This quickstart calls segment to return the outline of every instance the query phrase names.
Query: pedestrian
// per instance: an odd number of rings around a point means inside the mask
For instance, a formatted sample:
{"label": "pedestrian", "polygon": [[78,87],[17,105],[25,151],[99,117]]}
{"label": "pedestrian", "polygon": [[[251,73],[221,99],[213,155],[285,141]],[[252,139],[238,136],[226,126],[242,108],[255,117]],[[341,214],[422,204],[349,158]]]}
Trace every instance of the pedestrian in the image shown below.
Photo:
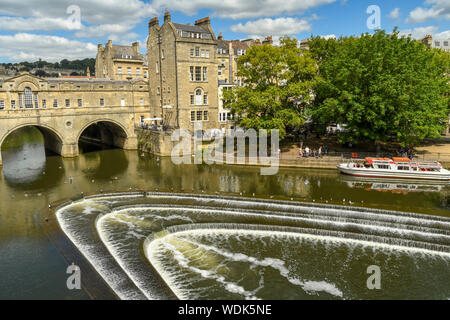
{"label": "pedestrian", "polygon": [[305,147],[305,153],[306,157],[309,157],[310,151],[309,147]]}
{"label": "pedestrian", "polygon": [[318,156],[321,157],[322,157],[322,146],[320,146],[318,150]]}
{"label": "pedestrian", "polygon": [[303,156],[303,151],[301,147],[299,149],[299,157],[302,158]]}

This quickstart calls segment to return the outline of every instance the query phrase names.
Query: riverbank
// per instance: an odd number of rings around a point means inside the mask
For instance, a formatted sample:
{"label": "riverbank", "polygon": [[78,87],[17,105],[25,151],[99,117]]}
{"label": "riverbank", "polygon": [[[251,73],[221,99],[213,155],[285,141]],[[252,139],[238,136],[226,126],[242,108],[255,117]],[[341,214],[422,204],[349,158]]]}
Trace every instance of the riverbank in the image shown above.
{"label": "riverbank", "polygon": [[[287,158],[282,155],[280,158],[280,166],[283,167],[309,168],[314,169],[336,169],[338,164],[347,162],[350,160],[345,158],[337,157],[310,158]],[[440,162],[445,169],[450,169],[450,161],[446,160]],[[421,161],[421,158],[415,158],[416,161]],[[360,159],[358,160],[362,161],[365,159]]]}

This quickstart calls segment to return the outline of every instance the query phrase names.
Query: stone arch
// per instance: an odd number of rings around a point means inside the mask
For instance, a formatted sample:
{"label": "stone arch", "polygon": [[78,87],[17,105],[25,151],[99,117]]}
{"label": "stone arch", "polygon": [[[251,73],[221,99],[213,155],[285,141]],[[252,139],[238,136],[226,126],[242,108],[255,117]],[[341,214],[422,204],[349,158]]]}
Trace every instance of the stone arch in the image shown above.
{"label": "stone arch", "polygon": [[5,139],[12,133],[22,128],[27,127],[34,127],[38,129],[42,134],[44,138],[45,148],[50,150],[62,156],[63,150],[64,141],[62,136],[56,129],[44,124],[29,123],[25,123],[16,126],[9,130],[1,137],[0,142],[0,151]]}
{"label": "stone arch", "polygon": [[37,92],[40,91],[39,82],[34,79],[28,78],[30,79],[25,79],[25,80],[18,83],[16,89],[19,91],[23,91],[25,87],[30,87],[33,92]]}
{"label": "stone arch", "polygon": [[126,128],[119,122],[111,119],[105,119],[97,119],[86,124],[83,127],[79,132],[76,139],[77,143],[81,140],[80,139],[87,129],[96,124],[99,133],[100,142],[109,145],[117,147],[124,149],[128,149],[128,140],[130,135]]}

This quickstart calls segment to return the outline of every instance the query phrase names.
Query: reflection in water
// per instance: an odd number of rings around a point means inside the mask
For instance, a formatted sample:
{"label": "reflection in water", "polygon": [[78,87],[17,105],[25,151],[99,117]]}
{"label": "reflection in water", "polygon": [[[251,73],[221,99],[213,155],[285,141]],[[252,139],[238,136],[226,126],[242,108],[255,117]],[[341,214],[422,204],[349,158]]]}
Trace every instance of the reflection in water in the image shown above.
{"label": "reflection in water", "polygon": [[31,127],[27,127],[16,130],[8,136],[1,147],[2,157],[4,165],[4,174],[7,182],[13,185],[30,184],[41,178],[45,170],[46,158],[43,135],[41,133],[37,128]]}
{"label": "reflection in water", "polygon": [[32,183],[41,177],[45,169],[46,159],[45,150],[42,145],[25,144],[21,149],[20,152],[16,152],[17,150],[2,151],[2,156],[5,163],[4,170],[5,177],[10,184],[23,184]]}
{"label": "reflection in water", "polygon": [[[44,184],[51,181],[51,185],[59,182],[64,173],[63,165],[60,157],[50,155],[54,154],[44,148],[44,138],[41,132],[35,127],[25,127],[15,131],[8,136],[1,147],[2,158],[3,162],[3,173],[7,183],[17,189],[39,189]],[[46,156],[51,156],[47,160]]]}
{"label": "reflection in water", "polygon": [[366,178],[360,178],[349,176],[342,176],[342,180],[351,188],[362,188],[368,191],[390,192],[392,193],[407,194],[411,192],[444,192],[446,188],[450,185],[450,183],[446,182],[436,181],[420,181],[392,179]]}

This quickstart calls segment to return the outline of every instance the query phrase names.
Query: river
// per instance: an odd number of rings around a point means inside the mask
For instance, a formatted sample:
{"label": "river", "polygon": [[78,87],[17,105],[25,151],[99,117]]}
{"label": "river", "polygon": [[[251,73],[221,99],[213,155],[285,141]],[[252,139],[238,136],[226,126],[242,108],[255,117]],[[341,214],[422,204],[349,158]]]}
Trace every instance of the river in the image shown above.
{"label": "river", "polygon": [[[447,256],[403,253],[392,255],[380,248],[365,248],[364,254],[354,255],[361,248],[359,244],[332,238],[333,234],[319,235],[321,239],[288,230],[278,230],[281,223],[277,217],[260,218],[236,216],[224,209],[234,205],[239,214],[261,214],[260,210],[278,212],[277,203],[271,203],[264,210],[258,207],[256,199],[278,200],[341,205],[420,213],[425,221],[433,215],[444,218],[443,226],[432,230],[417,230],[417,232],[443,234],[437,243],[448,247],[447,220],[450,216],[449,185],[415,184],[393,181],[381,183],[376,181],[361,181],[342,176],[335,170],[322,170],[281,168],[276,176],[261,176],[259,168],[239,166],[174,165],[169,158],[160,158],[139,152],[94,147],[90,145],[81,145],[82,155],[73,159],[65,159],[45,151],[42,135],[36,128],[25,128],[11,135],[2,146],[3,167],[0,178],[0,299],[88,299],[85,291],[69,291],[66,286],[68,264],[48,239],[43,229],[41,216],[50,203],[85,193],[144,190],[152,192],[183,193],[194,194],[188,202],[192,209],[175,208],[169,212],[161,207],[147,208],[155,205],[151,196],[147,202],[132,210],[101,212],[107,214],[96,226],[105,243],[117,254],[116,259],[129,267],[136,274],[135,281],[143,281],[141,293],[147,298],[159,298],[145,288],[145,272],[139,274],[142,265],[132,265],[133,258],[152,262],[178,298],[315,298],[383,298],[420,297],[448,298],[450,294],[449,260]],[[375,264],[386,260],[390,270],[402,269],[389,275],[399,288],[403,282],[395,277],[402,272],[413,278],[414,270],[424,270],[434,277],[419,276],[417,286],[411,285],[407,294],[398,288],[386,295],[375,296],[358,290],[339,278],[352,272],[347,266],[369,261],[375,251]],[[146,241],[145,252],[140,258],[129,256],[122,249],[135,242],[140,243],[160,230],[167,230],[163,237]],[[201,204],[202,196],[207,194],[228,200],[209,213],[209,220],[199,216],[199,211],[212,209]],[[113,198],[81,202],[70,214],[79,214],[89,208],[108,204]],[[285,228],[302,228],[306,222],[291,221]],[[245,196],[256,202],[244,210],[241,204]],[[292,247],[300,242],[303,253],[279,249]],[[348,269],[340,267],[333,274],[331,266],[338,265],[344,260]],[[191,223],[201,226],[193,232],[192,228],[176,227]],[[162,197],[155,204],[175,205],[170,201]],[[236,232],[235,223],[248,223]],[[195,264],[196,255],[202,255],[202,264]],[[323,260],[311,257],[326,256],[327,264],[323,268]],[[132,205],[134,200],[127,199],[122,205]],[[270,290],[272,284],[279,284],[279,290]],[[324,214],[324,222],[335,221]],[[124,232],[123,220],[130,227]],[[417,241],[416,235],[411,235],[411,241]],[[377,217],[372,224],[380,225]],[[400,222],[393,225],[402,229]],[[264,227],[247,227],[256,224]],[[312,262],[305,266],[304,260]]]}

